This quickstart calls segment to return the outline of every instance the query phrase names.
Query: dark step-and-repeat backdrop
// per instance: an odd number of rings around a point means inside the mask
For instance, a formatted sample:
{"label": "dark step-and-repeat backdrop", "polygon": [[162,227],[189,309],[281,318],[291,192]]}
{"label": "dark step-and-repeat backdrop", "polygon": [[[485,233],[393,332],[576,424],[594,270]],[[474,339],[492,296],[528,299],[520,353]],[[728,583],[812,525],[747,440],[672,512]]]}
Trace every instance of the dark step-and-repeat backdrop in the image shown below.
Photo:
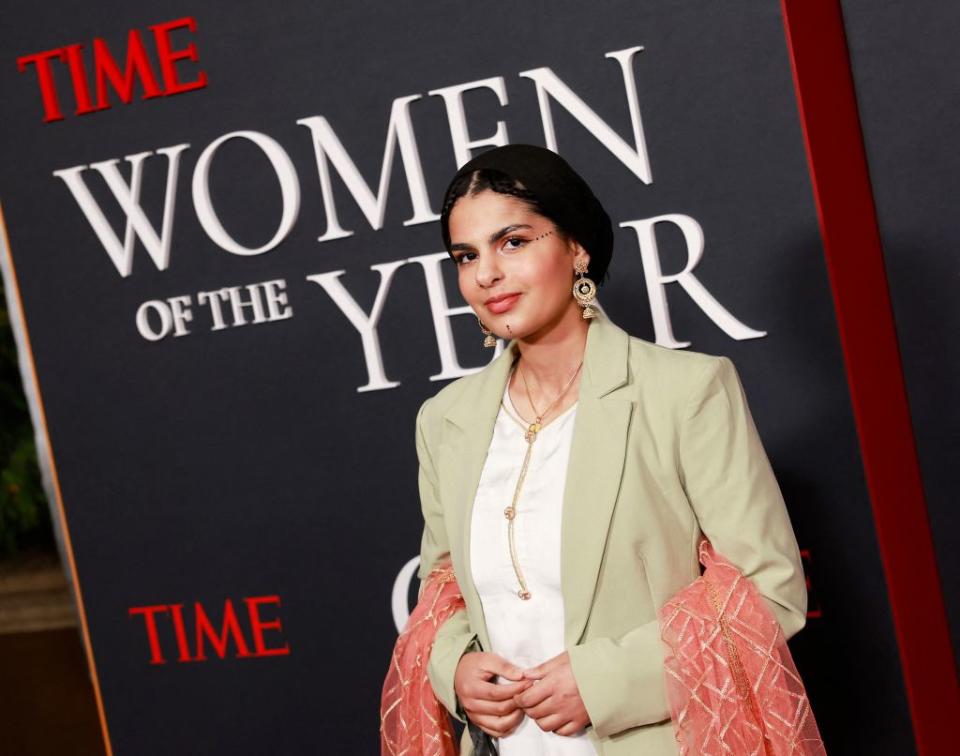
{"label": "dark step-and-repeat backdrop", "polygon": [[[606,314],[631,333],[666,346],[730,356],[736,364],[795,526],[809,583],[809,624],[790,642],[830,753],[897,755],[916,753],[911,715],[845,368],[780,2],[443,3],[179,2],[20,5],[6,13],[3,34],[3,274],[29,380],[38,397],[38,432],[49,445],[52,476],[108,745],[116,754],[378,754],[379,693],[393,641],[411,605],[422,524],[416,484],[414,415],[425,398],[490,361],[439,237],[439,200],[456,167],[488,146],[519,142],[545,145],[563,155],[593,186],[615,222],[616,244],[610,279],[599,295]],[[859,27],[861,78],[884,64],[871,56],[869,2],[844,7]],[[946,473],[935,465],[925,470],[929,491],[943,492]],[[871,159],[882,160],[887,131],[871,133]],[[910,390],[923,392],[923,374],[914,372]]]}

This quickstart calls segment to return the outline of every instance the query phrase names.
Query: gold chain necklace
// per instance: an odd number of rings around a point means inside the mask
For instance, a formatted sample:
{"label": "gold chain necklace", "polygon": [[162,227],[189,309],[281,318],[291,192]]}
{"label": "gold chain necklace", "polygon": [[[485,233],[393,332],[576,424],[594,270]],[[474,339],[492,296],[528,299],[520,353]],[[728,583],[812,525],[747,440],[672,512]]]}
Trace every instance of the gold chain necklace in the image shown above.
{"label": "gold chain necklace", "polygon": [[[555,399],[551,402],[543,413],[539,413],[534,405],[523,373],[518,364],[517,368],[523,381],[529,403],[537,414],[534,422],[527,423],[513,414],[502,400],[501,404],[508,415],[524,429],[524,437],[527,442],[527,447],[523,463],[511,504],[503,510],[508,523],[508,532],[510,556],[516,576],[521,587],[518,591],[518,596],[523,600],[529,600],[532,594],[529,590],[520,567],[515,544],[514,527],[517,511],[517,504],[519,496],[527,471],[534,443],[538,434],[542,428],[543,418],[568,390],[583,364],[582,360],[567,383]],[[508,378],[507,385],[508,393],[510,382]]]}

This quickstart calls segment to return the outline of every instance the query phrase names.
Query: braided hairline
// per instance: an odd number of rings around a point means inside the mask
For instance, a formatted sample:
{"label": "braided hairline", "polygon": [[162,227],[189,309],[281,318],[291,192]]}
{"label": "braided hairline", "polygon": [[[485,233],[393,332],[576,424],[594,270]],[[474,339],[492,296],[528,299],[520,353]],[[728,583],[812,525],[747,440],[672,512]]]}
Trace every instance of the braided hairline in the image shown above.
{"label": "braided hairline", "polygon": [[464,196],[474,195],[487,188],[497,193],[513,196],[532,205],[536,212],[552,220],[562,236],[567,236],[566,231],[552,218],[542,208],[536,195],[507,174],[495,169],[478,169],[459,178],[451,187],[442,210],[442,218],[448,218],[453,206],[457,200]]}

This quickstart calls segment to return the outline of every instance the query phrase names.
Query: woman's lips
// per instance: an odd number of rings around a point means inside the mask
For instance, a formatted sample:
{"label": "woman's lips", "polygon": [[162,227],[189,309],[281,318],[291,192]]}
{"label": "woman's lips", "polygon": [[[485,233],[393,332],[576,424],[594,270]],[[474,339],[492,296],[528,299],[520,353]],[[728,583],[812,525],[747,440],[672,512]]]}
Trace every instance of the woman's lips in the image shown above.
{"label": "woman's lips", "polygon": [[511,309],[521,294],[518,293],[497,301],[491,303],[487,305],[487,309],[496,314],[500,314]]}

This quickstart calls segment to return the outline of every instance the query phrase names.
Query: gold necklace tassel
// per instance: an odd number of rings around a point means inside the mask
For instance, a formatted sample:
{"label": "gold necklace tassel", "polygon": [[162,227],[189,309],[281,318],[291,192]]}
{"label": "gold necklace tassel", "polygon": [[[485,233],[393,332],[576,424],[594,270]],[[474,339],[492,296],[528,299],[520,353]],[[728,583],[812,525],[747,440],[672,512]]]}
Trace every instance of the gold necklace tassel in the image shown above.
{"label": "gold necklace tassel", "polygon": [[[528,445],[510,506],[504,508],[504,515],[508,521],[508,536],[511,561],[520,587],[517,593],[520,599],[529,600],[532,595],[528,587],[519,564],[515,540],[515,523],[520,492],[528,469],[534,442],[543,426],[543,419],[553,406],[565,393],[569,388],[582,365],[582,361],[560,394],[549,405],[543,414],[538,413],[534,422],[527,423],[511,413],[504,402],[500,402],[507,413],[524,431],[524,437]],[[526,390],[528,399],[535,412],[538,412],[532,401],[525,377],[517,365]]]}

